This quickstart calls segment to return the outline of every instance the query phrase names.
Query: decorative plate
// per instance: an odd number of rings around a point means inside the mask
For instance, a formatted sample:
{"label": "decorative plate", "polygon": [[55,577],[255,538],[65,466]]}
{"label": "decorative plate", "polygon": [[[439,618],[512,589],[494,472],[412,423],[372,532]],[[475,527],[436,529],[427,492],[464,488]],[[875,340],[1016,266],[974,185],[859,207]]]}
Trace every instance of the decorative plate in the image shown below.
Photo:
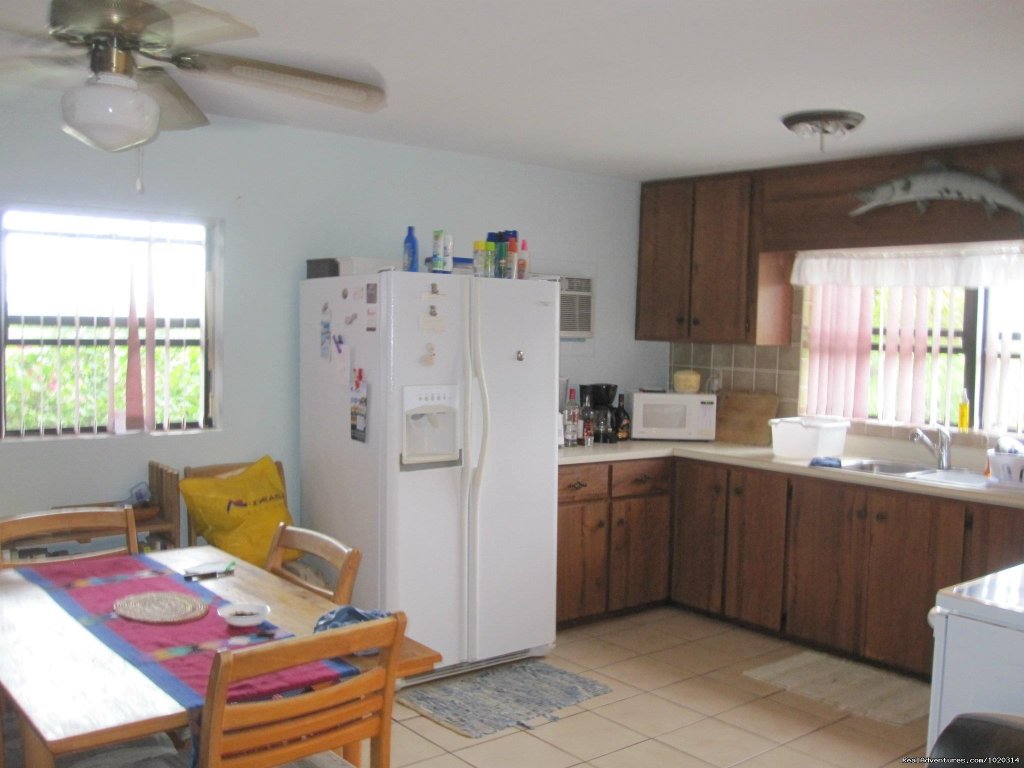
{"label": "decorative plate", "polygon": [[113,608],[118,615],[126,619],[148,623],[179,623],[195,620],[204,616],[209,610],[209,605],[197,596],[171,591],[159,591],[142,593],[121,598],[114,602]]}

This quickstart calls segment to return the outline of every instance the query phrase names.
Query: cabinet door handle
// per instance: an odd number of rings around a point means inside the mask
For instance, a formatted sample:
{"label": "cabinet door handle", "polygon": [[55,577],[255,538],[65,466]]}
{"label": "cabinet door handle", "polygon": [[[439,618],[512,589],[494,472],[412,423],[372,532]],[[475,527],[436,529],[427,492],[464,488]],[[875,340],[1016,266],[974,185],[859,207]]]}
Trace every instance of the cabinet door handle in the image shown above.
{"label": "cabinet door handle", "polygon": [[744,491],[744,489],[742,486],[738,486],[733,489],[733,494],[738,497],[743,495]]}
{"label": "cabinet door handle", "polygon": [[686,317],[680,315],[675,318],[676,323],[680,325],[684,325],[686,322]]}
{"label": "cabinet door handle", "polygon": [[645,473],[634,478],[632,481],[635,484],[645,484],[650,482],[655,478]]}
{"label": "cabinet door handle", "polygon": [[695,316],[692,320],[692,325],[695,326],[699,326],[700,324],[700,319],[696,317]]}
{"label": "cabinet door handle", "polygon": [[875,517],[876,521],[881,522],[887,521],[889,516],[887,512],[878,512]]}
{"label": "cabinet door handle", "polygon": [[596,529],[603,529],[605,526],[605,522],[603,519],[598,521],[597,522],[595,526]]}
{"label": "cabinet door handle", "polygon": [[572,490],[577,491],[583,488],[588,487],[587,483],[577,480],[568,487]]}
{"label": "cabinet door handle", "polygon": [[624,527],[625,525],[625,518],[620,517],[616,519],[615,523],[617,527]]}

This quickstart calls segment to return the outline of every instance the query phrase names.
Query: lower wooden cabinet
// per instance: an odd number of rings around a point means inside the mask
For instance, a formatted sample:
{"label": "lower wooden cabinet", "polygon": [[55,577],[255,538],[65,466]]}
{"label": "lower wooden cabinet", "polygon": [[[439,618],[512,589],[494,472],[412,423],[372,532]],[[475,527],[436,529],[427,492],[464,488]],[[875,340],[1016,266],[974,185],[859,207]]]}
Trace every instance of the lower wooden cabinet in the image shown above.
{"label": "lower wooden cabinet", "polygon": [[882,491],[830,481],[791,477],[792,492],[787,549],[787,573],[785,634],[927,675],[931,669],[933,637],[926,618],[939,589],[961,581],[965,510],[963,502],[907,493]]}
{"label": "lower wooden cabinet", "polygon": [[607,501],[559,504],[558,517],[556,621],[561,622],[581,617],[603,613],[606,609],[608,588],[608,554],[609,550]]}
{"label": "lower wooden cabinet", "polygon": [[723,612],[728,617],[771,630],[780,630],[782,621],[788,478],[780,473],[731,468],[729,474]]}
{"label": "lower wooden cabinet", "polygon": [[556,621],[561,622],[598,615],[611,611],[663,601],[668,598],[670,561],[672,465],[671,459],[654,459],[565,466],[559,469],[558,575]]}
{"label": "lower wooden cabinet", "polygon": [[778,630],[781,626],[788,478],[785,474],[679,459],[676,469],[676,487],[672,598],[679,603],[733,618],[761,627]]}
{"label": "lower wooden cabinet", "polygon": [[963,580],[974,579],[1024,562],[1024,510],[974,503],[967,505],[966,531],[964,551]]}
{"label": "lower wooden cabinet", "polygon": [[728,469],[725,465],[677,459],[675,486],[672,579],[671,597],[674,601],[684,605],[716,613],[721,611],[723,594]]}
{"label": "lower wooden cabinet", "polygon": [[622,460],[560,467],[557,620],[563,622],[668,600],[797,639],[928,676],[934,639],[926,619],[938,589],[1024,562],[1024,510],[960,501],[910,492],[885,490],[836,480],[687,459]]}

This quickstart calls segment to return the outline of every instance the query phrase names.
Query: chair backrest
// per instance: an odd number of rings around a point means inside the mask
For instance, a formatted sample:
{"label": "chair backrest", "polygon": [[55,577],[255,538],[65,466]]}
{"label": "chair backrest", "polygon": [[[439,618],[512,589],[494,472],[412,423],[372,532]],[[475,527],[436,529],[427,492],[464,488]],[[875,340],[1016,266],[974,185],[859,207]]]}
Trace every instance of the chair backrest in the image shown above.
{"label": "chair backrest", "polygon": [[[361,551],[320,532],[280,523],[276,531],[265,564],[265,569],[287,580],[306,588],[340,605],[350,603],[361,558]],[[312,555],[325,561],[338,576],[333,588],[327,588],[307,580],[286,568],[284,559],[288,552],[295,550]]]}
{"label": "chair backrest", "polygon": [[[215,477],[228,476],[239,473],[251,466],[253,462],[236,462],[230,463],[184,467],[182,476],[186,478],[193,477]],[[192,516],[188,511],[186,502],[187,534],[189,546],[196,546],[198,539],[198,535],[192,520]],[[281,461],[275,461],[280,476],[283,488],[285,483],[285,472]]]}
{"label": "chair backrest", "polygon": [[[405,614],[398,612],[386,618],[236,650],[221,650],[214,659],[201,721],[199,768],[224,768],[231,766],[258,768],[281,765],[300,758],[340,748],[354,742],[371,739],[371,768],[388,768],[390,761],[391,720],[397,664],[406,624]],[[252,702],[227,702],[229,688],[239,681],[320,660],[349,655],[373,648],[379,648],[373,664],[356,675],[331,684],[276,698]]]}
{"label": "chair backrest", "polygon": [[[90,558],[112,554],[138,554],[138,543],[133,509],[129,504],[122,507],[89,507],[67,508],[0,518],[0,551],[8,550],[20,543],[44,545],[73,541],[84,542],[98,537],[115,536],[124,536],[124,545],[101,550],[48,558],[53,561]],[[26,562],[5,560],[0,557],[0,567],[13,567]]]}

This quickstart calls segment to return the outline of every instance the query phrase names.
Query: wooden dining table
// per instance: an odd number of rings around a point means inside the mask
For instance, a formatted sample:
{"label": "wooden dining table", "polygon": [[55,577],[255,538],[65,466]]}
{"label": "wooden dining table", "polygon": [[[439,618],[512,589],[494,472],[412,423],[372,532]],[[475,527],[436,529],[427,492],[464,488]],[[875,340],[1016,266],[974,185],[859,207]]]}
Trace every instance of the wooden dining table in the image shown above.
{"label": "wooden dining table", "polygon": [[[189,726],[188,711],[135,666],[129,663],[50,597],[46,590],[20,575],[16,568],[0,569],[0,684],[17,713],[23,739],[26,767],[53,768],[55,756],[103,747]],[[199,581],[204,588],[229,602],[266,603],[271,607],[270,622],[286,632],[298,635],[311,634],[317,618],[336,606],[330,601],[251,564],[238,560],[232,576]],[[147,557],[178,573],[207,563],[232,561],[232,556],[209,545],[147,553]],[[400,679],[430,671],[442,659],[439,653],[406,635],[397,666]],[[344,757],[358,765],[359,745],[346,747]],[[358,668],[373,664],[372,658],[354,657],[346,659]]]}

